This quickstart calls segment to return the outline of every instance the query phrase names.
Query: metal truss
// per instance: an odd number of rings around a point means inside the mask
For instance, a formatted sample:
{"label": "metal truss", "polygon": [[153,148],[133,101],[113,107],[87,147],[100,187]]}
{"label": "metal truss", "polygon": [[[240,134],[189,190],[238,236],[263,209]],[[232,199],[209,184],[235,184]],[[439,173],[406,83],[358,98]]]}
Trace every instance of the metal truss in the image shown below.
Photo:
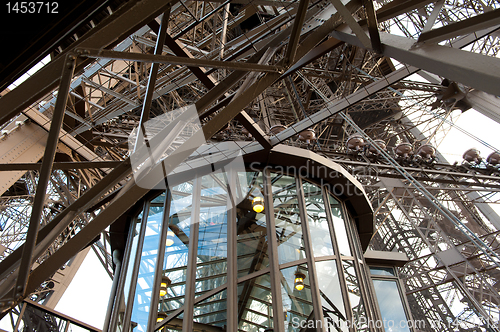
{"label": "metal truss", "polygon": [[[339,163],[354,174],[364,186],[376,212],[376,232],[371,242],[372,249],[405,252],[411,261],[400,270],[414,319],[426,319],[426,331],[484,330],[498,332],[500,269],[494,255],[499,255],[500,219],[487,205],[500,203],[500,171],[497,165],[484,162],[450,165],[441,157],[398,156],[395,149],[399,143],[409,143],[416,149],[425,144],[439,146],[462,112],[476,104],[479,92],[494,102],[482,106],[493,120],[499,118],[497,87],[500,83],[498,52],[498,1],[406,0],[354,1],[171,1],[149,0],[125,4],[65,49],[59,47],[52,61],[21,85],[0,97],[1,146],[26,126],[36,126],[50,133],[58,112],[65,115],[56,133],[44,136],[56,150],[45,168],[37,160],[10,159],[0,166],[4,174],[27,170],[0,198],[1,302],[4,314],[25,296],[46,304],[57,285],[52,278],[57,270],[90,243],[110,276],[114,273],[107,227],[121,215],[123,205],[132,205],[146,193],[131,180],[129,136],[147,119],[166,114],[174,116],[180,107],[195,104],[207,141],[244,141],[249,149],[269,149],[279,143],[307,148]],[[368,138],[383,140],[387,146],[387,158],[365,146],[357,151],[346,147],[346,139],[360,131]],[[165,158],[171,170],[184,161],[188,154]],[[76,65],[69,81],[61,72],[69,58]],[[182,150],[189,140],[180,136],[169,148]],[[42,206],[40,217],[30,224],[34,202]],[[35,195],[45,180],[47,193],[37,200]],[[314,128],[312,140],[297,135]],[[29,270],[26,278],[18,272],[20,264]],[[22,253],[32,243],[33,254]],[[459,220],[465,228],[458,227],[451,220]],[[418,182],[418,189],[407,177]]]}

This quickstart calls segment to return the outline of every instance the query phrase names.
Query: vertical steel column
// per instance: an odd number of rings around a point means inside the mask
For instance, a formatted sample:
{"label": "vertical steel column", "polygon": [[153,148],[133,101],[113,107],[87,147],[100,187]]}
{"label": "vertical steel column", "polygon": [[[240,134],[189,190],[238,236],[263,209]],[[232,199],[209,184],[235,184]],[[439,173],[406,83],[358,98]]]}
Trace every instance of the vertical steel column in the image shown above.
{"label": "vertical steel column", "polygon": [[126,245],[125,252],[122,259],[122,267],[120,273],[120,277],[118,285],[118,289],[113,300],[113,305],[110,318],[109,326],[103,325],[103,332],[111,332],[115,331],[118,317],[118,312],[120,304],[120,300],[123,294],[124,290],[128,267],[132,250],[132,244],[135,230],[134,223],[134,218],[130,222],[127,239]]}
{"label": "vertical steel column", "polygon": [[14,328],[13,332],[18,332],[19,327],[22,320],[22,316],[23,316],[27,306],[27,304],[25,301],[22,306],[22,308],[18,316],[18,319]]}
{"label": "vertical steel column", "polygon": [[163,273],[163,264],[164,260],[167,235],[169,224],[171,197],[171,192],[169,188],[167,188],[165,194],[164,208],[163,212],[162,225],[160,231],[161,233],[158,248],[157,260],[156,262],[152,294],[150,301],[150,310],[148,320],[147,331],[153,331],[156,323],[157,316],[157,312],[159,297],[159,291],[161,284],[161,280]]}
{"label": "vertical steel column", "polygon": [[120,278],[123,257],[121,251],[116,248],[113,252],[113,261],[115,264],[115,268],[112,285],[109,297],[107,310],[103,326],[104,329],[107,330],[109,329],[109,323],[110,323],[113,306],[118,292],[118,286]]}
{"label": "vertical steel column", "polygon": [[237,280],[237,232],[236,209],[235,199],[236,193],[233,194],[231,188],[236,188],[236,179],[237,173],[233,170],[229,171],[228,181],[227,218],[227,232],[228,236],[227,241],[227,291],[226,295],[227,307],[227,331],[238,331],[238,303]]}
{"label": "vertical steel column", "polygon": [[[122,331],[130,331],[130,324],[134,301],[140,263],[142,256],[142,250],[144,242],[148,216],[149,208],[149,201],[144,204],[140,231],[137,246],[134,264],[131,274],[131,279],[129,292],[129,296],[127,300],[125,313],[124,318],[124,323]],[[134,229],[129,231],[134,232]],[[135,224],[133,224],[135,230]]]}
{"label": "vertical steel column", "polygon": [[381,319],[379,313],[378,304],[374,296],[373,290],[369,285],[371,280],[367,274],[367,268],[364,262],[363,254],[360,249],[361,245],[356,231],[353,227],[354,224],[353,219],[349,214],[344,204],[342,204],[342,214],[346,223],[345,223],[347,235],[352,249],[352,253],[354,257],[354,267],[357,274],[359,287],[368,321],[371,321],[375,323],[369,324],[369,331],[385,331],[376,327],[376,321]]}
{"label": "vertical steel column", "polygon": [[264,182],[264,194],[265,212],[267,223],[268,250],[270,270],[271,270],[270,277],[273,314],[273,329],[278,332],[285,331],[283,311],[283,304],[281,290],[281,280],[282,276],[279,268],[278,251],[278,247],[274,215],[274,210],[270,177],[270,171],[266,167],[263,172]]}
{"label": "vertical steel column", "polygon": [[220,55],[220,59],[222,62],[224,55],[224,51],[225,47],[227,30],[228,20],[230,5],[231,4],[227,3],[224,8],[223,17],[223,24],[221,34],[221,42]]}
{"label": "vertical steel column", "polygon": [[[339,280],[346,315],[346,319],[350,322],[353,322],[353,316],[351,310],[351,305],[349,299],[349,294],[347,286],[345,280],[345,275],[343,270],[342,261],[342,257],[340,253],[340,248],[339,248],[335,231],[329,198],[329,194],[325,186],[322,186],[322,196],[325,203],[325,210],[329,227],[335,254]],[[349,331],[354,331],[353,324],[349,324]],[[345,226],[345,220],[343,220],[344,224]]]}
{"label": "vertical steel column", "polygon": [[[153,94],[155,89],[155,85],[159,67],[159,63],[153,63],[151,67],[144,101],[139,124],[139,129],[137,134],[137,138],[134,147],[134,153],[136,150],[139,142],[141,138],[145,138],[146,143],[149,148],[148,140],[146,135],[146,131],[145,124],[149,119],[150,107],[151,109]],[[168,4],[166,10],[163,15],[158,34],[154,51],[154,55],[161,55],[165,41],[168,24],[169,16],[170,16],[171,4]]]}
{"label": "vertical steel column", "polygon": [[182,330],[185,331],[193,331],[194,309],[194,304],[196,285],[196,267],[199,232],[199,220],[201,200],[201,178],[195,178],[194,181],[193,188],[190,233],[188,251],[188,261],[186,279],[186,287],[184,303],[184,312]]}
{"label": "vertical steel column", "polygon": [[298,199],[299,211],[302,229],[307,262],[311,294],[312,298],[313,310],[315,321],[316,331],[324,331],[325,322],[322,308],[321,297],[318,284],[315,263],[312,246],[308,221],[307,216],[304,192],[302,186],[302,181],[299,177],[295,177],[296,189]]}
{"label": "vertical steel column", "polygon": [[48,137],[40,171],[40,174],[35,196],[27,234],[25,242],[18,276],[16,284],[13,294],[13,298],[17,301],[21,300],[25,295],[25,289],[27,284],[32,263],[32,259],[40,224],[40,219],[43,209],[46,193],[59,138],[60,131],[62,124],[66,105],[70,88],[70,85],[74,70],[76,57],[72,54],[67,54],[62,70],[61,79]]}

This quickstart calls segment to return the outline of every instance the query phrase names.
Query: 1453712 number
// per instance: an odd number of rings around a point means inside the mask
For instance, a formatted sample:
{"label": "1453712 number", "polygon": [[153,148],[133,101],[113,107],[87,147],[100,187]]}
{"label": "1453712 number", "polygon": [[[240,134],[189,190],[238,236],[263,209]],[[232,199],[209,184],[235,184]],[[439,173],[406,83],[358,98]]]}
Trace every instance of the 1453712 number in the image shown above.
{"label": "1453712 number", "polygon": [[6,5],[8,14],[59,14],[58,9],[59,5],[58,2],[8,2]]}

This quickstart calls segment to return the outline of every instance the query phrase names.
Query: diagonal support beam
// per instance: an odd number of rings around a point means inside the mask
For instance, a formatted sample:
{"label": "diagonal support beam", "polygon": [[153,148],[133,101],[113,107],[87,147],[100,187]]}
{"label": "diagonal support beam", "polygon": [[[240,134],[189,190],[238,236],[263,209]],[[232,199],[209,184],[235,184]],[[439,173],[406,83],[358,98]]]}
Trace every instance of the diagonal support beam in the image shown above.
{"label": "diagonal support beam", "polygon": [[296,56],[296,51],[300,36],[300,34],[306,15],[309,0],[300,0],[299,7],[297,13],[290,36],[290,40],[287,47],[285,55],[285,64],[290,64],[294,62],[295,54]]}
{"label": "diagonal support beam", "polygon": [[91,86],[97,90],[98,90],[106,94],[116,97],[116,98],[125,102],[134,107],[137,107],[139,104],[135,101],[127,97],[126,97],[119,93],[115,91],[100,85],[98,83],[94,82],[91,80],[85,78],[81,80],[86,84]]}
{"label": "diagonal support beam", "polygon": [[58,141],[69,93],[71,81],[75,65],[75,56],[68,54],[62,70],[59,90],[48,137],[41,167],[40,174],[29,223],[29,227],[24,245],[23,253],[15,289],[14,288],[13,298],[18,301],[25,296],[25,289],[27,284],[32,263],[32,259],[40,224],[40,220],[45,201],[46,192],[51,174]]}
{"label": "diagonal support beam", "polygon": [[[498,86],[500,86],[500,77],[496,74],[500,72],[500,59],[480,54],[470,52],[450,47],[432,44],[415,45],[415,40],[386,33],[381,33],[381,37],[383,45],[383,55],[393,58],[400,61],[460,83],[491,94],[498,95]],[[362,45],[355,36],[344,32],[336,31],[331,34],[335,37],[350,44],[362,47]]]}
{"label": "diagonal support beam", "polygon": [[261,145],[264,149],[268,150],[272,148],[272,146],[269,141],[265,136],[265,134],[260,127],[245,111],[241,111],[236,117],[236,121],[237,120],[244,126]]}
{"label": "diagonal support beam", "polygon": [[[77,41],[75,47],[86,48],[102,48],[114,46],[163,12],[170,1],[160,0],[146,0],[136,2],[131,5],[127,5],[113,14],[109,20],[104,20],[101,28],[88,36]],[[0,126],[35,102],[57,87],[60,81],[59,68],[61,68],[66,61],[62,54],[49,63],[15,89],[11,91],[0,99]],[[84,61],[76,64],[75,71],[77,72],[83,69],[90,62]],[[68,52],[72,52],[75,48],[71,48]]]}
{"label": "diagonal support beam", "polygon": [[[111,203],[108,207],[71,239],[61,248],[54,253],[36,269],[31,274],[29,283],[26,289],[27,292],[33,291],[56,270],[86,245],[110,224],[119,217],[122,212],[121,206],[131,206],[138,200],[144,196],[150,190],[141,188],[135,184],[135,181],[131,180],[115,199]],[[241,108],[245,106],[259,95],[280,76],[277,72],[266,75],[259,80],[247,89],[246,93],[239,96],[223,110],[219,113],[202,128],[205,137],[211,137],[240,112]],[[172,156],[165,159],[163,163],[159,163],[154,167],[163,167],[168,174],[194,151],[198,148],[197,144],[198,136],[195,135],[189,139],[179,148],[180,152]],[[157,173],[153,171],[151,174]]]}
{"label": "diagonal support beam", "polygon": [[[313,126],[359,102],[365,99],[379,91],[416,72],[420,69],[419,68],[408,66],[406,66],[386,76],[384,80],[379,80],[359,89],[350,95],[339,100],[333,101],[324,109],[296,123],[290,127],[270,138],[271,143],[273,146],[288,139],[304,130]],[[298,72],[304,81],[313,87],[313,84],[304,76],[299,72]]]}
{"label": "diagonal support beam", "polygon": [[436,2],[434,6],[433,10],[426,23],[422,31],[422,33],[431,30],[444,4],[445,0],[441,0],[437,2]]}
{"label": "diagonal support beam", "polygon": [[[146,131],[145,124],[149,119],[149,115],[152,103],[153,94],[155,90],[156,81],[159,67],[159,63],[154,62],[150,69],[150,73],[147,86],[145,98],[144,100],[139,123],[139,129],[135,143],[133,151],[135,152],[140,141],[141,143],[144,137],[146,140],[146,144],[148,144],[148,141],[146,137]],[[154,52],[154,56],[161,56],[162,51],[166,36],[171,6],[169,4],[164,14],[163,14]]]}
{"label": "diagonal support beam", "polygon": [[[90,207],[102,196],[111,189],[121,180],[132,172],[129,159],[126,159],[113,169],[108,175],[87,191],[79,198],[55,217],[38,232],[36,247],[33,257],[36,259],[54,242],[57,237],[70,223],[76,216]],[[16,270],[19,266],[24,245],[23,244],[3,260],[0,263],[0,280],[10,274],[9,278],[17,276]],[[0,296],[6,293],[5,287],[8,283],[6,281],[0,285]]]}
{"label": "diagonal support beam", "polygon": [[340,0],[329,0],[334,6],[337,10],[337,11],[342,17],[344,21],[351,29],[358,38],[365,48],[371,48],[371,42],[363,29],[353,17],[350,12],[343,4]]}
{"label": "diagonal support beam", "polygon": [[464,20],[446,25],[442,27],[423,32],[418,38],[418,42],[433,43],[438,43],[444,40],[450,39],[494,26],[500,24],[500,9],[496,9]]}
{"label": "diagonal support beam", "polygon": [[[377,20],[380,22],[388,20],[397,16],[411,11],[422,7],[426,5],[435,1],[436,0],[394,0],[382,6],[376,13],[377,15]],[[366,24],[366,20],[361,20],[357,22],[362,26]]]}
{"label": "diagonal support beam", "polygon": [[52,275],[62,265],[94,239],[96,235],[103,231],[123,213],[123,206],[132,206],[150,190],[139,187],[132,180],[115,199],[111,202],[109,206],[105,209],[79,232],[58,250],[54,253],[32,272],[29,282],[26,289],[28,293],[35,290],[41,283]]}
{"label": "diagonal support beam", "polygon": [[[385,76],[383,80],[379,80],[359,89],[354,93],[342,99],[333,101],[324,109],[303,120],[298,122],[277,135],[270,138],[270,141],[273,146],[281,142],[290,138],[303,130],[315,125],[340,112],[360,101],[372,95],[381,90],[386,88],[412,74],[419,72],[421,69],[413,66],[405,66],[394,72]],[[464,38],[454,43],[453,47],[457,49],[462,48],[479,39],[491,33],[495,29],[485,29],[473,35]],[[304,81],[309,82],[299,71],[298,73]],[[349,35],[352,40],[357,40],[355,36]]]}

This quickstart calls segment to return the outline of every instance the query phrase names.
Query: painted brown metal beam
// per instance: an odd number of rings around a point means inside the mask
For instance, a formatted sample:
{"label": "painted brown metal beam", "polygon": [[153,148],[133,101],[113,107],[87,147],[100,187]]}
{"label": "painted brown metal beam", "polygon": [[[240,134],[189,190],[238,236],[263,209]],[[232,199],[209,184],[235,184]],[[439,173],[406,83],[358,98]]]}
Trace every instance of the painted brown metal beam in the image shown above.
{"label": "painted brown metal beam", "polygon": [[373,0],[363,0],[363,4],[365,8],[367,16],[368,26],[368,30],[370,37],[372,49],[378,53],[382,53],[382,47],[379,33],[378,28],[378,24],[377,17],[374,6]]}
{"label": "painted brown metal beam", "polygon": [[285,64],[290,64],[294,62],[295,55],[297,46],[299,41],[300,35],[302,28],[306,15],[309,0],[300,0],[298,11],[294,21],[293,26],[290,37],[290,40],[287,47],[285,55]]}
{"label": "painted brown metal beam", "polygon": [[[164,11],[170,0],[145,0],[135,2],[122,8],[101,23],[101,28],[97,30],[92,34],[75,42],[75,46],[68,48],[68,52],[60,55],[37,72],[13,90],[8,93],[0,99],[0,126],[5,123],[35,102],[57,87],[60,81],[59,68],[62,68],[65,61],[65,55],[70,52],[73,52],[75,48],[110,48],[122,41]],[[89,61],[77,62],[75,69],[76,73],[90,63]]]}
{"label": "painted brown metal beam", "polygon": [[[131,206],[146,194],[150,190],[141,188],[135,184],[135,181],[131,180],[122,190],[118,196],[112,201],[108,207],[71,239],[33,271],[30,277],[26,292],[32,292],[55,271],[69,259],[91,241],[110,224],[121,215],[123,206]],[[245,93],[240,95],[221,112],[216,115],[213,119],[202,128],[206,137],[211,137],[233,118],[239,113],[239,111],[254,99],[279,78],[279,73],[269,73],[248,88]],[[162,166],[159,164],[155,167],[162,167],[169,173],[198,147],[197,145],[190,146],[194,143],[197,143],[198,137],[195,135],[189,139],[184,143],[187,147],[183,148],[181,152],[165,159]],[[151,174],[156,173],[152,170]]]}
{"label": "painted brown metal beam", "polygon": [[[482,91],[496,95],[500,84],[500,78],[497,74],[500,70],[500,59],[493,57],[435,44],[422,44],[415,48],[415,40],[408,38],[385,33],[381,33],[381,37],[383,46],[383,55],[393,58],[401,62],[406,63],[419,68]],[[352,45],[364,47],[354,35],[338,31],[334,31],[331,35]],[[452,63],[449,59],[453,59]]]}
{"label": "painted brown metal beam", "polygon": [[496,9],[458,22],[453,23],[421,33],[418,39],[418,42],[433,43],[437,43],[444,40],[451,39],[458,36],[463,35],[494,26],[500,24],[500,9]]}
{"label": "painted brown metal beam", "polygon": [[[90,162],[84,161],[86,162],[54,162],[52,169],[66,170],[81,169],[107,168],[113,168],[119,165],[122,161],[102,161]],[[11,164],[0,164],[0,171],[17,171],[40,170],[42,163],[13,163]]]}
{"label": "painted brown metal beam", "polygon": [[[34,289],[77,252],[90,241],[111,222],[118,212],[112,208],[106,208],[93,222],[82,229],[82,231],[50,257],[43,265],[38,267],[32,274],[30,281],[27,287],[27,292]],[[248,104],[279,78],[279,73],[268,73],[247,89],[244,94],[237,97],[225,108],[211,119],[203,128],[204,137],[211,137],[240,112],[242,108]],[[328,20],[326,24],[318,29],[301,44],[296,53],[301,56],[305,55],[308,51],[326,37],[329,32],[337,26],[337,22]],[[130,184],[113,202],[121,202],[115,206],[130,205],[144,195],[144,189],[138,190],[134,184]],[[169,172],[178,165],[197,148],[196,144],[191,147],[193,141],[187,140],[185,148],[182,152],[164,160],[163,167]],[[207,108],[210,103],[206,102],[212,98],[218,99],[228,87],[220,87],[222,88],[207,99],[203,99],[199,106],[198,110]],[[77,213],[72,209],[65,209],[62,214],[60,220],[71,221]],[[58,234],[61,226],[56,229],[50,234]],[[130,165],[125,165],[125,171],[130,173]],[[91,198],[95,198],[96,194],[94,192]],[[89,195],[94,188],[91,188],[88,193]]]}
{"label": "painted brown metal beam", "polygon": [[[33,257],[38,258],[49,246],[57,237],[71,222],[76,216],[94,204],[103,195],[115,186],[121,180],[132,172],[130,165],[130,160],[127,159],[122,162],[100,181],[92,187],[73,203],[61,212],[38,232],[37,241],[37,246]],[[0,279],[5,278],[10,272],[14,279],[16,276],[15,270],[19,265],[24,245],[23,244],[3,260],[0,263]],[[0,294],[5,294],[4,285],[6,281],[0,287]],[[0,311],[2,305],[0,302]]]}
{"label": "painted brown metal beam", "polygon": [[278,72],[281,68],[269,65],[262,65],[254,63],[229,61],[221,61],[186,57],[180,56],[158,55],[147,54],[128,52],[123,52],[92,49],[78,49],[83,56],[87,56],[93,58],[104,58],[120,60],[124,60],[144,62],[151,62],[157,64],[161,63],[170,64],[185,65],[191,68],[207,67],[229,69],[243,71],[274,72]]}
{"label": "painted brown metal beam", "polygon": [[364,30],[358,23],[351,14],[351,13],[344,5],[340,0],[329,0],[334,6],[337,10],[337,12],[341,15],[343,20],[351,29],[356,35],[365,48],[369,48],[371,46],[371,42]]}
{"label": "painted brown metal beam", "polygon": [[[435,0],[394,0],[389,3],[384,5],[376,12],[377,16],[377,20],[380,22],[388,20],[397,16],[403,14],[412,10],[420,8],[430,3],[435,2]],[[361,20],[357,22],[362,26],[367,24],[367,20]]]}
{"label": "painted brown metal beam", "polygon": [[[155,89],[157,74],[158,76],[159,63],[155,62],[151,67],[146,90],[146,93],[142,107],[140,119],[138,127],[137,138],[134,146],[133,151],[135,151],[142,140],[146,140],[146,145],[148,142],[145,124],[149,119],[149,115],[151,108],[153,96]],[[165,13],[163,14],[160,26],[153,56],[161,56],[167,32],[168,22],[170,15],[171,6],[169,4],[166,9]]]}
{"label": "painted brown metal beam", "polygon": [[32,264],[33,253],[36,245],[36,240],[40,225],[40,221],[45,201],[46,192],[51,175],[53,162],[55,157],[59,135],[62,125],[70,88],[71,81],[75,66],[76,58],[74,55],[68,54],[65,58],[62,68],[59,90],[50,128],[42,163],[40,169],[40,173],[30,218],[28,230],[24,244],[23,251],[15,289],[12,295],[14,300],[20,300],[26,296],[25,290]]}
{"label": "painted brown metal beam", "polygon": [[269,140],[265,136],[265,134],[260,127],[245,111],[241,111],[236,117],[236,121],[237,120],[243,125],[262,146],[265,149],[271,149],[272,146]]}
{"label": "painted brown metal beam", "polygon": [[98,216],[89,223],[78,233],[59,249],[50,256],[39,266],[31,273],[27,288],[27,292],[33,292],[39,285],[53,274],[61,266],[75,254],[78,252],[95,238],[95,234],[99,234],[101,232],[118,218],[123,212],[123,206],[131,206],[144,196],[150,190],[138,187],[134,181],[130,181],[124,189],[107,208],[102,211]]}

